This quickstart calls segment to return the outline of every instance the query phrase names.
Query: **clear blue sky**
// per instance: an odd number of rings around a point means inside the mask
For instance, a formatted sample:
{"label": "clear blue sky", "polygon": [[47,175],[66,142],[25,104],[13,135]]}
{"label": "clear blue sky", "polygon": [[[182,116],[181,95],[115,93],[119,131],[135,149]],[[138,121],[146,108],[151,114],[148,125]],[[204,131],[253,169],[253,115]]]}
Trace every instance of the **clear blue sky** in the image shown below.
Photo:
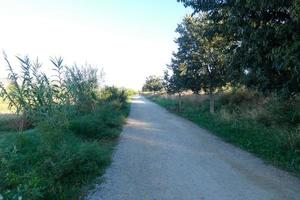
{"label": "clear blue sky", "polygon": [[[184,15],[188,14],[188,10],[175,0],[50,0],[0,0],[0,49],[5,51],[13,60],[15,55],[28,55],[33,58],[38,57],[43,61],[45,69],[49,68],[49,56],[64,56],[67,65],[76,62],[80,64],[89,63],[104,69],[106,83],[138,89],[142,86],[145,77],[152,74],[161,75],[166,65],[170,60],[172,51],[177,50],[173,40],[176,36],[174,31]],[[0,78],[4,77],[3,68],[3,60],[1,57]]]}

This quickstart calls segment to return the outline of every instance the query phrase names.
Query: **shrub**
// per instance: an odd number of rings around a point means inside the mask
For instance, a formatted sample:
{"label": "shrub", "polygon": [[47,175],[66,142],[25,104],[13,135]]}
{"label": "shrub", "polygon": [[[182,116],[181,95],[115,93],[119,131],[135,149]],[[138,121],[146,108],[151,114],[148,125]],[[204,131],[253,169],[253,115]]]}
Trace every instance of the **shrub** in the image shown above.
{"label": "shrub", "polygon": [[28,57],[24,59],[18,58],[22,66],[21,75],[16,74],[5,56],[10,71],[9,76],[11,83],[9,87],[5,87],[0,83],[1,95],[7,99],[11,108],[16,110],[17,118],[12,119],[8,118],[0,119],[0,131],[14,131],[10,126],[3,126],[11,122],[19,124],[18,129],[23,131],[25,127],[36,128],[22,133],[1,133],[0,138],[0,194],[6,199],[77,199],[80,191],[80,187],[92,178],[102,173],[105,167],[110,161],[113,139],[119,135],[124,115],[128,114],[127,94],[125,89],[110,88],[105,90],[105,99],[100,99],[97,95],[97,77],[96,70],[89,68],[67,67],[62,64],[63,59],[52,59],[56,73],[52,81],[43,73],[39,72],[40,64],[31,62]]}
{"label": "shrub", "polygon": [[129,95],[125,89],[121,89],[116,87],[111,86],[113,87],[105,87],[101,92],[101,99],[107,102],[117,101],[122,104],[126,103],[128,99]]}
{"label": "shrub", "polygon": [[79,135],[90,138],[102,139],[105,138],[116,138],[119,134],[122,123],[123,117],[120,109],[116,109],[113,105],[108,104],[104,104],[104,105],[98,107],[93,113],[80,116],[70,121],[70,130]]}
{"label": "shrub", "polygon": [[279,125],[284,126],[294,127],[300,124],[300,101],[292,100],[291,100],[272,99],[272,100],[268,102],[267,108],[270,114],[269,116],[271,117],[275,124]]}
{"label": "shrub", "polygon": [[0,142],[0,153],[1,157],[0,166],[0,185],[1,193],[5,199],[17,199],[21,197],[25,199],[72,199],[76,198],[80,190],[81,185],[97,174],[101,173],[110,160],[110,152],[107,148],[103,148],[99,143],[93,142],[84,142],[70,133],[57,133],[41,134],[35,131],[31,131],[24,134],[12,134]]}
{"label": "shrub", "polygon": [[261,95],[257,92],[256,91],[248,90],[244,88],[237,88],[230,92],[226,92],[226,93],[220,95],[220,97],[217,101],[216,104],[218,104],[222,107],[226,107],[232,111],[239,111],[239,108],[242,107],[248,107],[252,105],[256,105],[261,99]]}

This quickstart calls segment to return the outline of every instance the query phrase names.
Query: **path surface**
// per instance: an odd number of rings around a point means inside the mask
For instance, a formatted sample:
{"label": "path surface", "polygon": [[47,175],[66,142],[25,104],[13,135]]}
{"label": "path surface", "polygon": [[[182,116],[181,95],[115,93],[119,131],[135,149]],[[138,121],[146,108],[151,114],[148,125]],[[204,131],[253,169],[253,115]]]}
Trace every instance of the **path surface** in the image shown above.
{"label": "path surface", "polygon": [[88,199],[93,200],[237,200],[300,200],[300,181],[285,172],[265,164],[259,159],[233,146],[222,141],[213,135],[186,120],[174,115],[157,105],[140,96],[133,99],[131,112],[114,155],[112,165],[108,168],[104,177],[104,183],[99,185],[89,194]]}

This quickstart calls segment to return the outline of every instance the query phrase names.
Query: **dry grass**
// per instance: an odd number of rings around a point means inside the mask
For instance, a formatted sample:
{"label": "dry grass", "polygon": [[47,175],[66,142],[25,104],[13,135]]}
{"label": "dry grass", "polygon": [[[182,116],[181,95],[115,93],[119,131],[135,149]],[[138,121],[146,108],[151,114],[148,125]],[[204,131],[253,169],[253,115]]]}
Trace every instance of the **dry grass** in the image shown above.
{"label": "dry grass", "polygon": [[[187,92],[182,95],[182,101],[189,104],[195,105],[199,105],[208,98],[208,95],[200,94],[199,95],[193,94],[189,92]],[[179,99],[179,97],[176,93],[176,95],[172,95],[164,94],[161,96],[166,99],[177,100]]]}
{"label": "dry grass", "polygon": [[0,114],[10,114],[11,112],[8,108],[8,104],[1,99],[0,100]]}
{"label": "dry grass", "polygon": [[7,131],[14,131],[18,130],[18,127],[20,127],[20,122],[19,117],[10,110],[8,108],[8,104],[1,99],[0,100],[0,132]]}

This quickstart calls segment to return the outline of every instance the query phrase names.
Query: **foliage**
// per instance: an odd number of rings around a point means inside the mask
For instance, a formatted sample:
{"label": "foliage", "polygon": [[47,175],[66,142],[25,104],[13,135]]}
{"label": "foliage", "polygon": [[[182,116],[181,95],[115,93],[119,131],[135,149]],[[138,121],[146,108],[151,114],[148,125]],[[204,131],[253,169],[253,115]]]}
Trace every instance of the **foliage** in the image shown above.
{"label": "foliage", "polygon": [[125,93],[127,96],[129,98],[133,96],[138,94],[138,91],[137,91],[133,89],[122,89],[125,90]]}
{"label": "foliage", "polygon": [[186,0],[177,0],[183,2],[185,6],[193,7],[195,13],[206,13],[206,20],[212,23],[207,33],[215,35],[219,35],[224,38],[226,42],[224,47],[228,45],[229,53],[226,59],[229,74],[230,82],[234,84],[239,83],[244,84],[249,87],[258,89],[266,94],[275,91],[286,97],[291,97],[296,95],[300,90],[300,54],[300,22],[299,18],[300,14],[299,4],[299,0],[281,1],[240,1],[236,0],[226,1],[220,1],[216,0],[210,1]]}
{"label": "foliage", "polygon": [[97,69],[91,67],[85,68],[81,68],[81,69],[76,66],[71,67],[73,68],[67,68],[66,75],[66,79],[64,83],[66,87],[67,94],[67,98],[62,97],[63,102],[65,102],[73,104],[77,106],[77,110],[80,112],[90,112],[94,110],[97,99],[97,93],[96,91],[98,87],[97,73]]}
{"label": "foliage", "polygon": [[224,38],[216,34],[211,35],[208,31],[212,23],[206,17],[206,15],[202,15],[197,17],[188,16],[184,18],[182,23],[178,27],[176,31],[179,35],[176,41],[178,45],[178,52],[173,54],[173,58],[170,66],[169,67],[172,73],[172,77],[167,80],[169,88],[174,88],[189,89],[198,94],[202,90],[210,94],[211,102],[211,111],[214,112],[214,105],[213,96],[216,91],[226,85],[226,70],[225,66],[226,46]]}
{"label": "foliage", "polygon": [[172,70],[172,75],[170,75],[168,70],[165,71],[164,78],[164,87],[167,93],[172,94],[178,93],[180,94],[185,88],[184,79],[182,75],[181,74],[181,65],[174,59],[170,65],[168,67],[171,72]]}
{"label": "foliage", "polygon": [[17,74],[5,54],[5,60],[8,67],[10,84],[8,88],[5,88],[1,82],[0,85],[1,93],[5,100],[7,100],[10,108],[16,110],[16,114],[22,115],[24,121],[35,124],[48,118],[51,118],[59,112],[62,114],[71,111],[69,110],[64,110],[72,108],[76,113],[85,112],[91,112],[95,106],[97,98],[96,91],[97,87],[97,70],[90,67],[81,69],[76,66],[70,68],[63,65],[63,58],[51,59],[51,61],[54,67],[53,71],[55,73],[52,79],[40,70],[41,66],[40,61],[33,62],[27,57],[23,58],[17,57],[21,65],[21,73]]}
{"label": "foliage", "polygon": [[[38,61],[32,63],[28,57],[18,59],[21,64],[21,73],[17,74],[5,56],[9,71],[10,86],[6,87],[1,83],[1,94],[8,102],[11,108],[15,109],[17,116],[0,118],[0,197],[7,199],[75,199],[79,197],[82,186],[90,182],[94,177],[103,173],[110,161],[114,139],[119,136],[124,119],[129,114],[128,96],[132,91],[112,87],[108,87],[99,92],[98,88],[97,71],[91,67],[81,68],[64,66],[61,58],[50,60],[54,66],[54,76],[51,77],[40,71],[41,65]],[[17,132],[9,126],[5,126],[10,123],[19,124],[23,132]],[[29,123],[28,127],[33,129],[25,131],[24,123]]]}
{"label": "foliage", "polygon": [[0,136],[4,139],[0,143],[1,162],[0,167],[0,181],[1,195],[6,199],[74,199],[78,194],[81,185],[103,171],[104,167],[110,162],[110,148],[95,142],[84,142],[70,133],[56,133],[42,134],[36,131],[30,131],[23,134],[15,133],[8,136],[4,135]]}
{"label": "foliage", "polygon": [[110,102],[110,101],[115,100],[113,101],[118,101],[122,104],[126,103],[129,97],[129,95],[133,95],[132,94],[131,92],[128,93],[126,89],[122,89],[112,86],[106,86],[101,92],[100,90],[101,95],[100,99],[101,97],[102,100]]}
{"label": "foliage", "polygon": [[101,105],[92,113],[83,115],[75,119],[70,121],[70,130],[76,134],[83,137],[87,138],[100,139],[113,139],[118,137],[120,132],[124,116],[122,113],[128,109],[127,105],[123,104],[121,108],[114,103],[109,104]]}
{"label": "foliage", "polygon": [[[105,168],[110,162],[112,147],[115,138],[119,136],[124,117],[128,115],[129,110],[128,103],[124,103],[121,108],[116,106],[111,102],[106,102],[98,105],[93,112],[72,116],[69,120],[68,126],[62,128],[58,125],[56,129],[47,126],[47,121],[40,124],[38,128],[20,133],[16,132],[4,133],[0,135],[0,187],[1,195],[6,199],[33,199],[77,199],[81,191],[81,187],[91,181],[94,177],[102,174]],[[62,119],[57,116],[57,120]]]}
{"label": "foliage", "polygon": [[148,77],[147,76],[146,81],[143,87],[143,91],[150,91],[157,92],[162,90],[163,88],[163,82],[162,78],[161,78],[153,75]]}

